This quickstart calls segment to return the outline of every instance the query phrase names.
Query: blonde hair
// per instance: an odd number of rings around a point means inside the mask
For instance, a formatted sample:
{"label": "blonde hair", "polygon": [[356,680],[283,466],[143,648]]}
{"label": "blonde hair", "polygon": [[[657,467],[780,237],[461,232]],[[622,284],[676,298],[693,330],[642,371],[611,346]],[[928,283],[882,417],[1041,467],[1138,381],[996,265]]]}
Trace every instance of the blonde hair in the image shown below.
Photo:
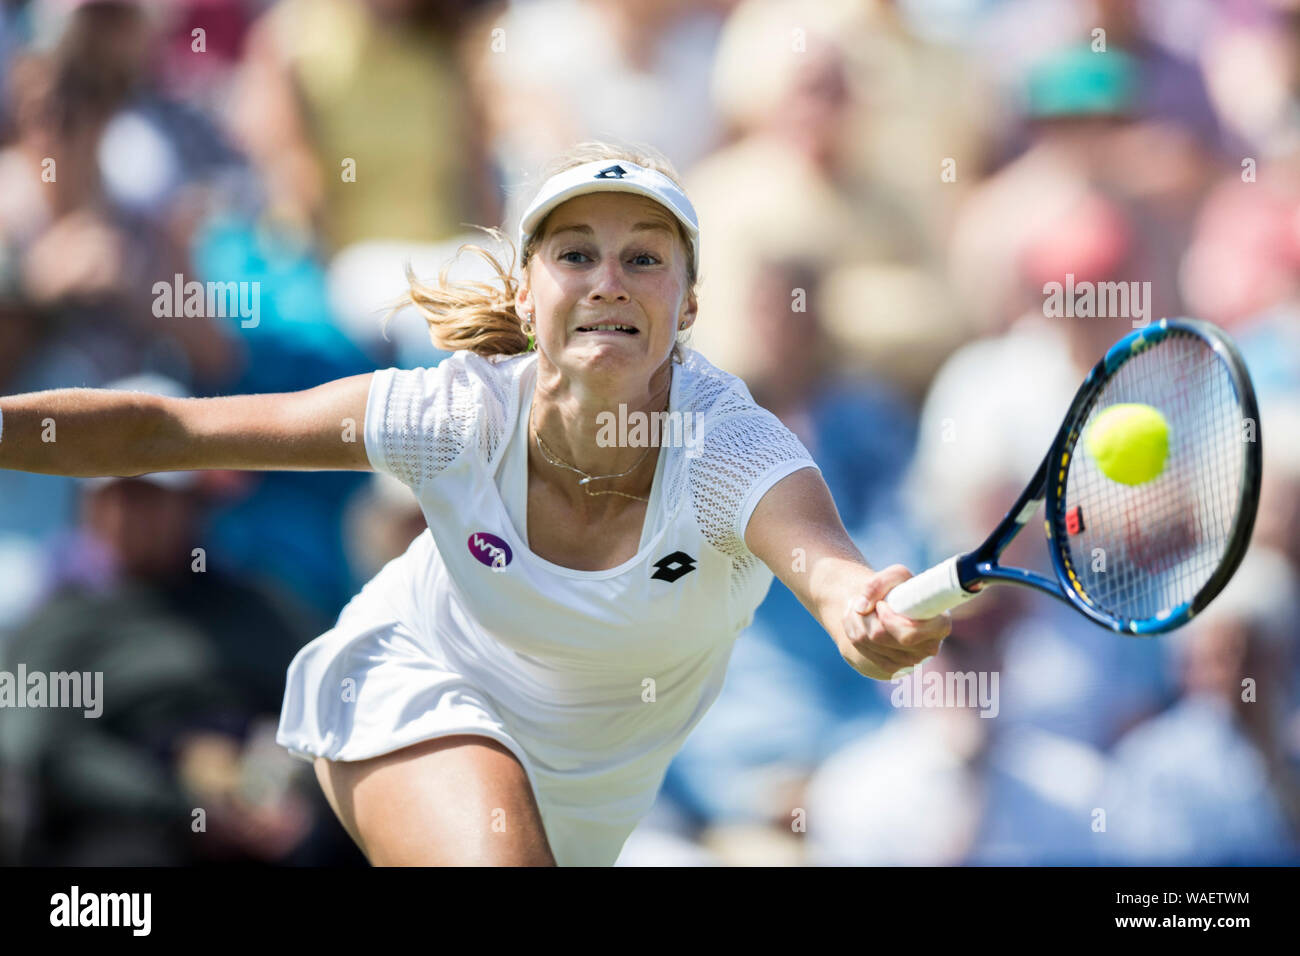
{"label": "blonde hair", "polygon": [[[521,256],[513,243],[500,229],[479,227],[516,253],[508,270],[493,253],[474,243],[461,244],[456,255],[470,249],[488,262],[500,284],[464,280],[448,281],[450,263],[441,270],[436,286],[417,279],[408,261],[405,267],[408,289],[391,307],[384,319],[385,327],[394,312],[412,304],[426,320],[433,346],[447,351],[468,350],[481,355],[512,355],[527,352],[530,346],[514,301],[521,281],[514,276],[516,257],[521,274],[526,269],[546,229],[546,218],[527,240]],[[661,172],[681,188],[681,181],[670,161],[655,149],[645,146],[619,146],[597,141],[581,142],[549,163],[542,173],[541,183],[564,170],[598,160],[622,160]],[[694,293],[698,281],[689,238],[680,223],[675,224],[686,249],[687,289]],[[672,361],[682,362],[681,339],[673,346]]]}

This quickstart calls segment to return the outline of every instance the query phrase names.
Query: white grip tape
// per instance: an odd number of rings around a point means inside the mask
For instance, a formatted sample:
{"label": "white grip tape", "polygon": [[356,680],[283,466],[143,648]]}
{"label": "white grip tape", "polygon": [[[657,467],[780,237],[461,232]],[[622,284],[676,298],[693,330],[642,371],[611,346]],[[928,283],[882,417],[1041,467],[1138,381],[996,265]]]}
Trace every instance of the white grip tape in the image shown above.
{"label": "white grip tape", "polygon": [[960,555],[954,555],[948,559],[909,579],[891,590],[883,599],[891,609],[909,618],[920,620],[934,617],[978,595],[964,590],[960,585],[957,570],[957,562]]}

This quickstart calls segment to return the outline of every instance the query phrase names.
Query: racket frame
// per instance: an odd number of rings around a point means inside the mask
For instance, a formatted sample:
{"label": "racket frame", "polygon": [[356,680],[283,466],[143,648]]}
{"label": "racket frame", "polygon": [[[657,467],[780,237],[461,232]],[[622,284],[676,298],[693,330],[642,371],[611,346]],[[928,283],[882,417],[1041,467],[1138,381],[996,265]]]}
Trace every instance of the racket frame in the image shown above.
{"label": "racket frame", "polygon": [[[962,589],[973,594],[971,588],[990,583],[1007,583],[1034,588],[1062,600],[1098,624],[1118,633],[1148,637],[1180,627],[1198,613],[1220,592],[1240,564],[1249,542],[1255,521],[1262,468],[1262,442],[1256,398],[1242,358],[1233,343],[1212,324],[1188,318],[1163,319],[1128,334],[1112,346],[1084,379],[1039,469],[1001,522],[978,549],[956,556],[956,574]],[[1228,535],[1229,545],[1218,568],[1194,598],[1156,617],[1140,620],[1119,618],[1099,609],[1086,594],[1071,566],[1066,541],[1064,502],[1069,459],[1098,393],[1124,363],[1176,330],[1190,332],[1205,341],[1224,360],[1245,420],[1255,421],[1255,439],[1246,443],[1245,461],[1234,524]],[[1046,506],[1044,523],[1056,580],[1026,569],[1000,566],[996,559],[1034,516],[1040,503]]]}

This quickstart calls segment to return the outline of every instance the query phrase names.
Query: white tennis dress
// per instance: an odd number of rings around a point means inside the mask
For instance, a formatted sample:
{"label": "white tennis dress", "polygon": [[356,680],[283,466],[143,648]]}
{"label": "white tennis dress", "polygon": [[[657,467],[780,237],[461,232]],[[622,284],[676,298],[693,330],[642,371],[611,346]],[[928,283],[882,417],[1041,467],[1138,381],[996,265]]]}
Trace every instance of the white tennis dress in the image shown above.
{"label": "white tennis dress", "polygon": [[769,590],[773,574],[744,544],[744,529],[761,496],[782,477],[815,464],[802,444],[774,415],[756,405],[744,383],[686,348],[683,363],[673,365],[668,415],[688,424],[663,439],[638,553],[615,569],[583,572],[552,564],[529,551],[526,535],[528,421],[536,378],[537,353],[492,358],[457,351],[434,368],[375,372],[365,413],[364,442],[372,466],[405,482],[415,491],[429,526],[402,556],[387,564],[342,611],[335,627],[302,648],[290,666],[277,741],[304,759],[362,760],[446,734],[482,734],[510,748],[528,773],[555,859],[562,865],[612,865],[631,830],[652,805],[671,759],[720,692],[733,643]]}

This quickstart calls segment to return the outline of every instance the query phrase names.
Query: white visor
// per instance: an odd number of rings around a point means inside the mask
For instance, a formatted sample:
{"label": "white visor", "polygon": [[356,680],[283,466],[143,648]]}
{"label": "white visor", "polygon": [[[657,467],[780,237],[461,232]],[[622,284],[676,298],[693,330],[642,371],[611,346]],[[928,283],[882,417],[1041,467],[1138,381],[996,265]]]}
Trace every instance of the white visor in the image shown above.
{"label": "white visor", "polygon": [[683,191],[668,177],[656,171],[622,160],[600,160],[566,170],[550,178],[523,214],[519,230],[519,250],[521,255],[527,241],[549,212],[565,201],[585,194],[597,192],[626,192],[644,196],[657,202],[672,212],[685,229],[689,238],[696,274],[699,270],[698,220],[695,210]]}

